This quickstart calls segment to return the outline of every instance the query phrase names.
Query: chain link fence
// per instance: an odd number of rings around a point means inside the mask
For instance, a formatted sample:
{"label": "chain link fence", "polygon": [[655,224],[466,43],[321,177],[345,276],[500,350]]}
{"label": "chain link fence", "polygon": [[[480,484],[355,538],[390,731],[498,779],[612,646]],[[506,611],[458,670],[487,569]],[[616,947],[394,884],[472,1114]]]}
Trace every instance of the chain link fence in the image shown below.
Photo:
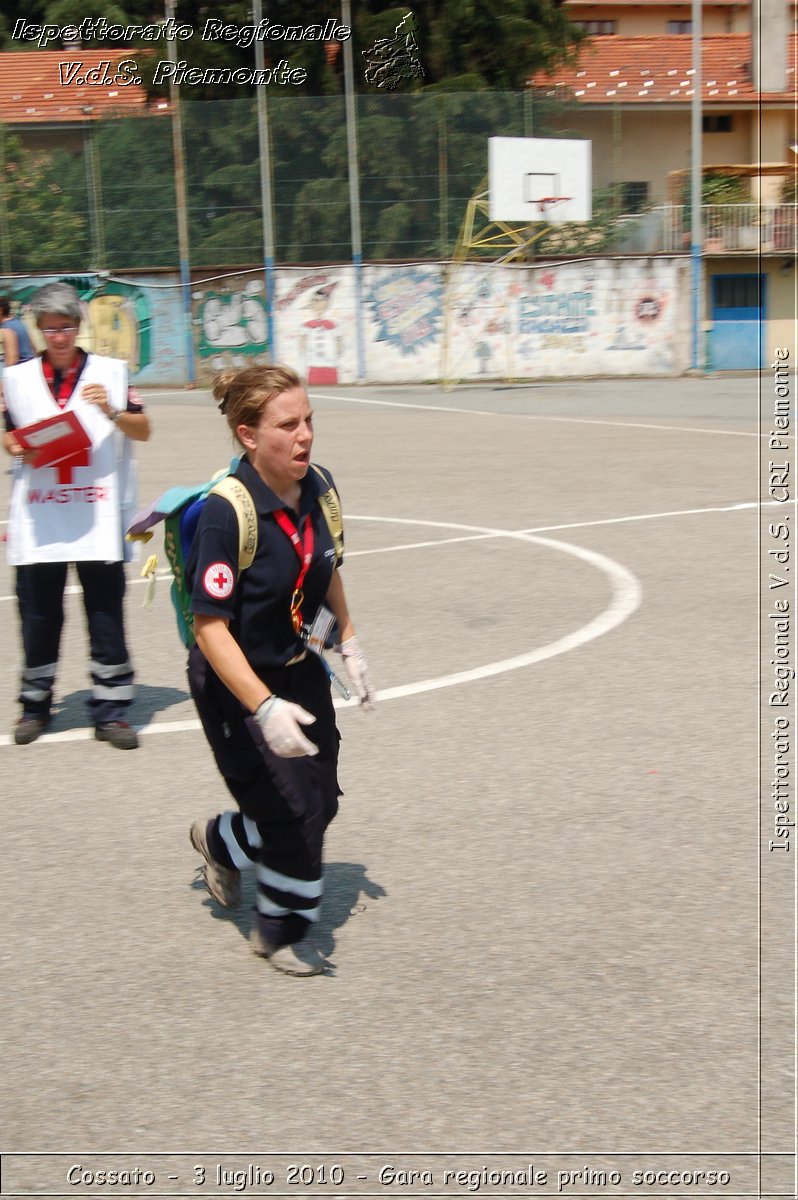
{"label": "chain link fence", "polygon": [[[71,130],[71,147],[17,156],[23,169],[9,170],[9,157],[4,150],[0,236],[3,275],[95,269],[113,272],[176,268],[179,261],[172,118],[166,113],[129,119],[93,121]],[[356,97],[363,259],[368,262],[435,261],[451,257],[468,200],[486,179],[488,136],[547,136],[562,136],[567,104],[531,91],[520,93],[496,92],[392,94]],[[268,100],[275,261],[279,265],[344,263],[352,257],[346,122],[343,97],[280,96]],[[228,269],[262,263],[264,252],[257,114],[255,100],[195,101],[183,98],[181,102],[185,159],[185,206],[189,228],[189,267]]]}

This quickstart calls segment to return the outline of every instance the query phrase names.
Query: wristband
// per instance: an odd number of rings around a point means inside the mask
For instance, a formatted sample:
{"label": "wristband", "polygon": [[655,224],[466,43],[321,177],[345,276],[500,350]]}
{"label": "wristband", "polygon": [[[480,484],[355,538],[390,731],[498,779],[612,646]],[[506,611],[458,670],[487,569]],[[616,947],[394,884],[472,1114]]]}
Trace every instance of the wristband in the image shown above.
{"label": "wristband", "polygon": [[112,409],[109,415],[109,420],[114,424],[116,424],[122,414],[122,410]]}

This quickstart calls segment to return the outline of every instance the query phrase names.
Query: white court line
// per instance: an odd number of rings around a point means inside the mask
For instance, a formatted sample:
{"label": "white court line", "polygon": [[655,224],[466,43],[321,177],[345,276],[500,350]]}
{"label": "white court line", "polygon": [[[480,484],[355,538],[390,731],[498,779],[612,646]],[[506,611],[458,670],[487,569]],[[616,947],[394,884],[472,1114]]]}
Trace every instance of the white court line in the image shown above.
{"label": "white court line", "polygon": [[[425,405],[321,393],[313,390],[310,396],[322,399],[338,400],[352,403],[436,412],[446,412],[468,415],[513,418],[529,420],[573,423],[613,427],[648,429],[666,431],[761,438],[769,437],[769,433],[712,429],[700,427],[685,427],[581,418],[563,417],[538,414],[504,413],[451,406]],[[796,435],[784,435],[791,438]]]}
{"label": "white court line", "polygon": [[[609,578],[613,596],[607,608],[585,625],[547,645],[518,655],[481,666],[379,691],[376,696],[378,701],[384,702],[487,678],[530,665],[569,651],[609,632],[625,620],[639,607],[642,597],[642,588],[636,576],[620,564],[599,553],[566,543],[529,534],[479,526],[404,519],[397,519],[397,523],[450,528],[526,542],[569,554],[597,568]],[[142,733],[156,734],[199,729],[201,724],[196,720],[143,726]],[[39,741],[84,741],[93,738],[93,730],[84,729],[44,735]],[[334,701],[336,707],[356,707],[358,702],[354,698],[348,702]],[[0,739],[0,746],[13,744],[12,735],[2,735]],[[392,519],[360,517],[360,521],[372,519],[387,523]]]}
{"label": "white court line", "polygon": [[[617,589],[608,609],[580,630],[535,651],[466,671],[377,692],[378,700],[385,701],[487,677],[534,663],[567,651],[607,632],[633,612],[640,603],[640,585],[636,577],[611,559],[569,544],[534,536],[546,529],[577,528],[686,515],[736,511],[760,507],[759,502],[744,502],[726,507],[685,510],[631,516],[564,526],[543,527],[539,530],[510,531],[441,522],[371,516],[348,516],[348,519],[439,528],[455,528],[478,531],[461,537],[349,552],[348,557],[427,547],[499,537],[528,541],[561,549],[596,565],[602,560],[620,573],[616,582],[624,581],[620,593]],[[152,724],[142,727],[143,734],[164,734],[199,730],[200,724],[195,720]],[[44,735],[39,742],[83,741],[93,739],[93,730],[79,729]],[[355,706],[357,702],[334,699],[335,708]],[[0,747],[13,744],[10,735],[0,735]],[[71,586],[65,590],[73,594],[81,592],[80,586]],[[772,501],[761,506],[784,506]],[[14,600],[15,596],[5,596],[1,600]],[[165,573],[157,578],[169,578],[171,573]],[[146,582],[138,579],[129,582]]]}
{"label": "white court line", "polygon": [[[595,521],[570,523],[522,529],[517,534],[536,534],[571,529],[587,528],[682,516],[736,511],[766,507],[784,508],[786,502],[765,501],[761,502],[743,502],[727,506],[668,511],[603,519]],[[347,550],[346,558],[357,557],[457,544],[506,536],[516,536],[510,531],[498,532],[487,532],[442,539],[435,539],[360,550]],[[402,523],[447,528],[455,527],[451,523],[425,522],[416,520],[347,514],[346,520],[362,520],[398,524]],[[82,590],[80,585],[68,585],[65,589],[65,595],[79,595]],[[128,586],[149,583],[147,579],[138,576],[127,580]],[[156,573],[156,580],[172,580],[171,570]],[[0,595],[0,603],[14,601],[17,597],[12,594]],[[791,506],[798,503],[797,499],[786,503]]]}
{"label": "white court line", "polygon": [[[765,502],[745,502],[723,507],[711,507],[686,510],[678,510],[589,521],[528,528],[512,533],[483,533],[453,538],[439,539],[357,551],[347,551],[346,558],[404,550],[410,550],[487,539],[499,536],[509,537],[544,533],[568,529],[579,529],[689,515],[737,511],[769,506],[782,508],[798,503],[798,499],[787,502],[769,501]],[[447,522],[424,521],[373,516],[355,516],[347,513],[347,520],[359,520],[403,524],[418,524],[432,527],[455,528],[469,528],[466,526],[456,526]]]}

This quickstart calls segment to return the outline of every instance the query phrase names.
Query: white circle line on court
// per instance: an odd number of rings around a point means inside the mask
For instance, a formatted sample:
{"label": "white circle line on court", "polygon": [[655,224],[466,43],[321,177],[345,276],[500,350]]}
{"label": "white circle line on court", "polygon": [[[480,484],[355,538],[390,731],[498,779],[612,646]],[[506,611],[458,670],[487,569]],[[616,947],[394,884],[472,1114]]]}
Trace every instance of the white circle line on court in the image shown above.
{"label": "white circle line on court", "polygon": [[[529,528],[516,532],[526,534],[539,534],[567,529],[581,529],[682,516],[729,512],[768,507],[785,508],[785,502],[765,501],[736,503],[728,506],[669,511],[555,525]],[[496,533],[492,532],[465,535],[451,538],[428,540],[360,550],[348,550],[346,557],[351,558],[450,545],[513,535],[508,531]],[[347,513],[347,520],[369,520],[395,523],[424,524],[420,521],[377,517],[362,517]],[[82,590],[79,585],[68,585],[65,589],[66,596],[80,594]],[[149,583],[148,579],[139,576],[127,580],[127,586]],[[172,579],[172,571],[161,571],[156,574],[157,580]],[[0,595],[0,603],[13,601],[17,598],[12,594]],[[786,502],[787,507],[798,503],[798,499]],[[443,523],[443,528],[455,528],[449,523]]]}
{"label": "white circle line on court", "polygon": [[[613,594],[609,605],[587,624],[543,647],[477,667],[379,691],[376,696],[379,703],[484,679],[528,666],[574,649],[609,632],[624,621],[639,607],[642,597],[642,588],[636,576],[622,565],[599,553],[553,539],[544,538],[531,534],[471,525],[406,519],[360,516],[358,520],[448,528],[525,542],[556,550],[580,559],[604,573],[609,579]],[[142,732],[149,734],[200,729],[199,721],[191,720],[143,726]],[[44,735],[39,741],[81,741],[93,737],[93,730],[79,729]],[[336,707],[356,707],[358,702],[354,698],[349,701],[334,700]],[[14,741],[10,735],[2,735],[0,745],[10,745]]]}
{"label": "white circle line on court", "polygon": [[[596,419],[521,413],[501,413],[490,410],[482,410],[451,406],[416,404],[405,402],[391,401],[324,393],[313,390],[310,394],[312,398],[343,401],[348,403],[436,412],[442,412],[478,416],[513,418],[528,420],[596,425],[613,428],[618,427],[727,436],[738,436],[760,438],[768,437],[769,433],[759,433],[751,431],[744,431],[709,429],[702,427],[684,427],[637,422],[609,421]],[[784,435],[791,438],[795,435]]]}

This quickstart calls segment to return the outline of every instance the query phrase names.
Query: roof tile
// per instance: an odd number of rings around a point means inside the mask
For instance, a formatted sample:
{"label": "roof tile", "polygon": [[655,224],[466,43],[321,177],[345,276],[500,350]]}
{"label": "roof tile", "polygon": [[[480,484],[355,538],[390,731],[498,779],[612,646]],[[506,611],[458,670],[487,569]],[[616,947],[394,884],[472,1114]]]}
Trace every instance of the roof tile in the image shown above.
{"label": "roof tile", "polygon": [[[80,50],[0,52],[0,119],[8,124],[60,122],[101,118],[113,115],[130,116],[147,114],[151,109],[142,85],[113,78],[120,60],[131,60],[131,50]],[[82,63],[78,76],[82,79],[90,69],[106,66],[102,77],[108,76],[108,82],[92,83],[64,82],[58,65]]]}
{"label": "roof tile", "polygon": [[[692,38],[680,35],[662,35],[646,37],[598,36],[585,42],[574,62],[556,69],[550,75],[542,72],[532,77],[531,84],[544,90],[566,87],[573,88],[577,77],[583,89],[592,81],[605,90],[621,75],[628,79],[644,77],[652,84],[639,92],[639,96],[649,104],[665,101],[672,102],[674,74],[683,77],[681,97],[686,98],[695,91],[689,85],[694,74],[692,66]],[[750,34],[725,34],[702,37],[703,100],[717,104],[732,96],[738,101],[795,103],[795,93],[792,87],[780,93],[756,93],[753,87],[750,67],[752,55]],[[797,35],[792,34],[787,61],[795,63]],[[600,103],[602,98],[600,92],[589,95],[589,103]]]}

